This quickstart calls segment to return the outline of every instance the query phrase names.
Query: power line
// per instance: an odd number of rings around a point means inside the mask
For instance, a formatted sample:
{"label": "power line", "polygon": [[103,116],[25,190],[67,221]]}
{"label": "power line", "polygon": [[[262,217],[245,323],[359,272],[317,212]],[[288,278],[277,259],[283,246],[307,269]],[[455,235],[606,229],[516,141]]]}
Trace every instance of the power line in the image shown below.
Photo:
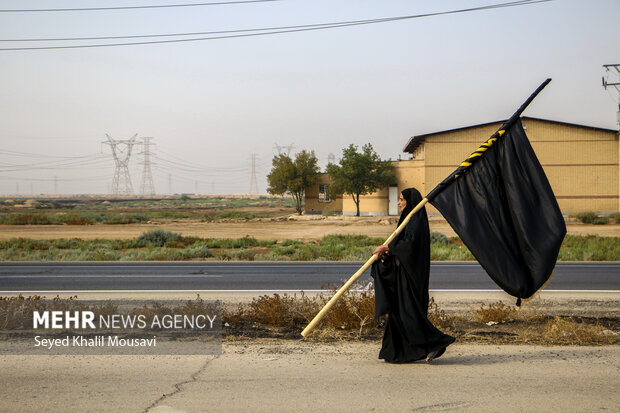
{"label": "power line", "polygon": [[63,12],[86,11],[98,11],[119,10],[142,9],[165,8],[192,7],[231,5],[254,3],[259,3],[281,1],[283,0],[237,0],[239,1],[219,2],[197,3],[180,4],[160,5],[128,6],[108,7],[76,8],[67,8],[45,9],[0,9],[0,12],[6,13],[15,12]]}
{"label": "power line", "polygon": [[56,181],[61,182],[93,181],[109,180],[109,174],[104,176],[87,177],[75,178],[56,178],[58,177],[50,178],[40,178],[22,177],[0,176],[0,180],[12,180],[29,181],[52,182]]}
{"label": "power line", "polygon": [[269,31],[289,29],[306,28],[329,26],[337,24],[350,23],[356,23],[356,21],[349,22],[338,22],[315,24],[273,27],[246,29],[215,31],[192,32],[178,33],[157,34],[135,35],[111,36],[85,37],[53,38],[37,38],[15,39],[0,39],[0,41],[7,42],[26,42],[59,41],[72,41],[95,40],[109,40],[122,39],[145,38],[170,37],[185,36],[208,35],[241,33],[252,32]]}
{"label": "power line", "polygon": [[104,158],[100,155],[96,155],[96,156],[83,159],[65,160],[50,161],[30,164],[15,164],[3,163],[6,168],[0,169],[1,172],[12,172],[24,170],[41,170],[45,169],[49,170],[60,169],[69,169],[78,168],[82,166],[89,166],[92,170],[99,166],[103,166],[104,162]]}
{"label": "power line", "polygon": [[[549,2],[555,0],[522,0],[505,3],[501,3],[485,6],[440,12],[403,16],[354,21],[294,26],[285,26],[273,28],[257,29],[248,29],[219,32],[209,32],[212,34],[217,34],[221,33],[224,35],[218,36],[184,39],[175,39],[150,41],[119,43],[90,44],[82,45],[50,46],[32,47],[0,48],[0,51],[48,50],[55,49],[93,48],[104,47],[129,46],[174,43],[252,37],[300,32],[365,25],[398,21],[452,14],[456,14],[528,5]],[[191,34],[170,34],[165,36],[182,36]],[[144,35],[139,37],[153,37],[161,35]],[[135,38],[135,36],[124,36],[118,38]],[[73,40],[66,37],[64,40]],[[247,33],[259,31],[259,33]],[[11,41],[17,41],[20,39],[10,40]],[[237,33],[235,34],[224,34],[226,33]]]}
{"label": "power line", "polygon": [[209,175],[223,173],[234,173],[243,172],[247,171],[247,168],[208,168],[210,169],[202,168],[184,167],[183,164],[165,159],[158,156],[154,156],[157,161],[156,164],[163,167],[173,168],[176,170],[203,175]]}
{"label": "power line", "polygon": [[42,154],[37,154],[25,152],[15,151],[10,150],[0,149],[0,154],[11,156],[35,157],[44,158],[72,159],[76,159],[89,157],[95,155],[99,154],[95,154],[76,156],[61,156]]}

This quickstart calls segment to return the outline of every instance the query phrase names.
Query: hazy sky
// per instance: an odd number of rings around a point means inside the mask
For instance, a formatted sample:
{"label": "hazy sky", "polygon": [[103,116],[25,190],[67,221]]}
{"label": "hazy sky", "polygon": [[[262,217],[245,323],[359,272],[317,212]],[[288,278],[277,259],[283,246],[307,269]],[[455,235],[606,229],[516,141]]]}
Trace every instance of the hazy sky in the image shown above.
{"label": "hazy sky", "polygon": [[[114,168],[110,147],[101,143],[107,138],[154,137],[152,168],[156,192],[244,193],[250,190],[251,154],[256,153],[258,190],[265,193],[275,143],[315,151],[323,168],[331,152],[338,158],[346,145],[371,143],[382,157],[396,159],[411,135],[504,119],[548,76],[554,80],[524,113],[529,116],[616,129],[617,92],[602,88],[603,64],[620,63],[617,25],[620,12],[619,0],[559,0],[522,6],[324,30],[262,36],[151,45],[50,50],[0,51],[0,194],[55,193],[55,176],[58,193],[107,193],[110,189]],[[6,39],[92,37],[220,31],[326,23],[432,13],[496,4],[490,1],[386,0],[283,0],[248,4],[128,10],[12,13],[0,11],[0,48],[152,41],[166,38],[37,42],[10,42]],[[202,3],[210,0],[41,0],[0,0],[0,10],[15,9],[109,7],[113,6]],[[142,150],[136,146],[129,165],[135,192],[140,191]]]}

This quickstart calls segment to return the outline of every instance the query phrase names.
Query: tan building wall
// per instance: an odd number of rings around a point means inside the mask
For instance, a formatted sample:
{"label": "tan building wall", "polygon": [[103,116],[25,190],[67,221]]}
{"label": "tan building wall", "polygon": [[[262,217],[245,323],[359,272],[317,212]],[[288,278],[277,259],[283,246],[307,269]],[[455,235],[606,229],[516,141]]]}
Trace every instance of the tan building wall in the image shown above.
{"label": "tan building wall", "polygon": [[[425,170],[424,167],[424,162],[420,160],[406,160],[402,161],[394,161],[393,163],[399,192],[408,187],[416,187],[421,193],[425,194],[424,179]],[[332,211],[342,211],[344,215],[356,215],[356,207],[355,203],[350,195],[345,195],[335,200],[333,208],[328,204],[318,203],[318,183],[311,188],[306,188],[306,213],[318,213]],[[384,188],[374,193],[360,197],[360,215],[365,216],[383,216],[389,214],[389,188]],[[320,184],[329,183],[329,178],[327,174],[321,174]]]}
{"label": "tan building wall", "polygon": [[328,174],[320,174],[318,181],[316,184],[305,189],[305,213],[311,214],[330,213],[341,213],[343,210],[343,199],[340,197],[326,201],[319,199],[319,185],[330,185],[330,180]]}
{"label": "tan building wall", "polygon": [[[612,131],[530,118],[524,118],[523,122],[527,135],[556,195],[561,210],[565,212],[589,210],[602,211],[616,211],[620,209],[619,198],[619,153],[618,134]],[[453,131],[443,132],[424,136],[423,151],[426,170],[426,188],[428,192],[454,170],[463,160],[500,127],[500,123]],[[431,205],[428,212],[437,212]]]}
{"label": "tan building wall", "polygon": [[[388,215],[388,207],[389,203],[388,192],[388,187],[371,194],[360,197],[360,216],[377,216]],[[355,203],[350,195],[343,195],[343,215],[355,215],[357,210]]]}
{"label": "tan building wall", "polygon": [[[597,211],[620,211],[620,170],[619,166],[620,150],[617,131],[603,129],[525,117],[522,121],[529,139],[556,195],[560,208],[564,212],[570,212],[590,210]],[[429,192],[446,177],[501,126],[500,122],[435,133],[412,138],[423,141],[414,152],[415,160],[394,161],[395,173],[399,191],[409,187],[416,187],[423,195]],[[361,198],[360,211],[362,215],[386,215],[388,208],[388,188]],[[346,198],[341,203],[343,214],[355,214],[355,205],[350,197]],[[428,205],[427,212],[438,212],[435,208]]]}
{"label": "tan building wall", "polygon": [[410,187],[415,187],[421,194],[425,194],[428,192],[426,186],[425,179],[426,173],[425,162],[422,160],[407,160],[403,161],[396,161],[393,163],[394,167],[394,171],[397,179],[397,184],[399,192]]}

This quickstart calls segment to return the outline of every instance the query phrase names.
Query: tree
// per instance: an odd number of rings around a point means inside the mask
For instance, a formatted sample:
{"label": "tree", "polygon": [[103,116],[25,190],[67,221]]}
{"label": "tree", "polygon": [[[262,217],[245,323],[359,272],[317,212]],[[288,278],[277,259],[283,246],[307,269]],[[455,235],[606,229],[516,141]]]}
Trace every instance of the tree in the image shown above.
{"label": "tree", "polygon": [[297,154],[294,161],[287,155],[281,154],[273,158],[272,163],[272,169],[267,177],[269,185],[267,190],[270,194],[281,195],[286,193],[291,194],[296,204],[296,210],[301,216],[302,212],[302,205],[305,193],[305,188],[316,183],[319,171],[318,162],[314,151],[308,152],[304,150]]}
{"label": "tree", "polygon": [[360,217],[360,196],[370,194],[395,182],[395,176],[393,172],[393,167],[390,160],[382,161],[373,148],[371,144],[367,144],[362,147],[362,152],[359,154],[357,146],[352,144],[347,148],[343,150],[343,155],[338,165],[334,164],[328,164],[327,171],[332,181],[330,192],[335,195],[344,194],[348,194],[352,196],[353,200],[356,205],[357,211],[356,215]]}

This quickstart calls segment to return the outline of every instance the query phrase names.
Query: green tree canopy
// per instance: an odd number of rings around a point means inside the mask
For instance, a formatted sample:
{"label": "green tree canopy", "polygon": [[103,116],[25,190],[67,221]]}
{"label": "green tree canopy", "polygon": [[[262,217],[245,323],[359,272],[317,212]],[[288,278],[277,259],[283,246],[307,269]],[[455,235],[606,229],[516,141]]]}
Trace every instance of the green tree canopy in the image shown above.
{"label": "green tree canopy", "polygon": [[318,162],[314,151],[308,152],[304,150],[297,154],[294,161],[287,155],[281,154],[273,158],[271,171],[267,177],[269,185],[267,190],[270,194],[281,195],[288,193],[293,197],[296,203],[296,210],[301,216],[302,210],[302,205],[305,193],[305,188],[316,183],[319,171]]}
{"label": "green tree canopy", "polygon": [[335,195],[344,194],[351,195],[356,205],[357,211],[356,215],[360,216],[360,196],[370,194],[395,182],[395,177],[392,164],[390,160],[383,161],[374,150],[370,143],[363,146],[360,154],[356,145],[351,144],[348,148],[343,149],[343,155],[338,165],[334,164],[328,164],[327,171],[333,183],[330,188],[330,192]]}

